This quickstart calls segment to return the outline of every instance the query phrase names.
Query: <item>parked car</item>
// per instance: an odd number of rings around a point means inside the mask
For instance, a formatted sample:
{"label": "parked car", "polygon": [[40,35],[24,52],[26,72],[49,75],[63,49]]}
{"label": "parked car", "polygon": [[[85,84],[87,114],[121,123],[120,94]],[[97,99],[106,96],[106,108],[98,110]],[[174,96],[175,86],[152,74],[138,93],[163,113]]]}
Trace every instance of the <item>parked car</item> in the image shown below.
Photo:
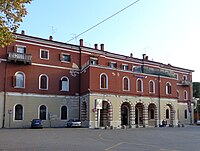
{"label": "parked car", "polygon": [[81,127],[82,125],[80,120],[75,119],[71,119],[67,121],[67,125],[65,126],[70,127]]}
{"label": "parked car", "polygon": [[40,119],[33,119],[31,122],[31,128],[43,128],[42,120]]}
{"label": "parked car", "polygon": [[200,120],[197,120],[197,125],[200,125]]}

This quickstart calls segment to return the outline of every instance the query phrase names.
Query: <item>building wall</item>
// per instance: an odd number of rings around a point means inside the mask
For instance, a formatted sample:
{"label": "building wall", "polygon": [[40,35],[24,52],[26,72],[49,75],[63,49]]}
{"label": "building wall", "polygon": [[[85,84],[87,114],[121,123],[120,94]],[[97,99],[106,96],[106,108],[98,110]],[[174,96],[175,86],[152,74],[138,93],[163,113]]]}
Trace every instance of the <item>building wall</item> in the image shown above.
{"label": "building wall", "polygon": [[4,107],[4,93],[2,92],[0,92],[0,128],[4,127],[3,126],[3,121]]}
{"label": "building wall", "polygon": [[[188,104],[186,103],[178,103],[178,114],[177,112],[178,116],[178,117],[180,124],[184,124],[182,123],[187,124],[195,123],[194,122],[194,115],[193,117],[194,113],[194,107],[192,103],[191,109],[192,107],[192,112],[190,113],[188,109]],[[187,112],[185,116],[185,111]]]}
{"label": "building wall", "polygon": [[[121,107],[124,102],[126,102],[129,104],[130,104],[135,108],[137,104],[141,103],[142,104],[147,108],[147,113],[150,104],[154,104],[157,108],[157,117],[158,115],[156,122],[157,126],[160,124],[162,124],[162,120],[167,120],[167,123],[170,124],[170,121],[167,119],[166,118],[166,110],[169,106],[173,107],[173,110],[177,111],[178,108],[177,101],[176,99],[169,99],[165,98],[160,99],[160,110],[159,109],[159,99],[157,98],[142,97],[130,96],[111,95],[107,94],[103,95],[99,94],[91,94],[87,99],[89,102],[89,106],[88,110],[90,111],[89,118],[89,127],[93,128],[98,127],[97,122],[97,112],[92,111],[95,107],[95,100],[97,99],[101,99],[110,102],[112,106],[112,117],[111,126],[118,128],[121,128],[122,123],[121,122]],[[173,123],[171,123],[171,124],[176,125],[178,124],[178,120],[177,115],[175,112]],[[150,122],[150,121],[148,117],[148,112],[147,115],[145,115],[142,117],[147,116],[146,123],[142,123],[145,124],[146,124],[147,127]],[[134,122],[133,126],[134,124],[135,126],[135,121]],[[135,119],[135,118],[133,119],[134,121]],[[152,125],[155,126],[155,125],[156,124]],[[134,113],[135,115],[135,110]]]}
{"label": "building wall", "polygon": [[[11,128],[30,127],[30,123],[32,119],[38,119],[39,117],[39,109],[40,105],[45,105],[47,108],[47,119],[43,121],[44,126],[47,127],[61,127],[65,126],[66,122],[68,120],[72,118],[79,119],[79,98],[74,96],[69,96],[47,95],[39,95],[23,93],[7,93],[6,105],[5,126],[6,128],[10,127]],[[14,116],[15,111],[15,107],[18,103],[19,104],[23,106],[23,120],[15,120],[15,114]],[[67,120],[65,120],[61,120],[61,109],[62,105],[67,107]],[[11,114],[8,113],[8,110],[11,110]]]}
{"label": "building wall", "polygon": [[[185,69],[148,60],[148,57],[143,55],[143,59],[133,58],[133,56],[125,56],[104,51],[104,44],[99,48],[92,48],[84,47],[83,42],[80,41],[80,46],[76,45],[72,45],[64,43],[20,34],[16,34],[18,38],[14,43],[4,48],[0,48],[0,99],[0,127],[3,126],[3,106],[5,100],[5,127],[30,127],[30,121],[34,118],[38,118],[38,107],[42,104],[47,105],[49,115],[51,115],[51,120],[44,121],[45,127],[53,127],[64,126],[65,122],[60,120],[60,107],[65,104],[68,108],[68,119],[73,118],[78,118],[83,119],[83,124],[87,127],[97,127],[97,112],[95,108],[95,99],[101,99],[108,103],[109,110],[102,114],[109,114],[109,126],[120,127],[122,118],[121,109],[124,106],[129,108],[130,116],[132,117],[128,123],[130,125],[135,125],[136,108],[143,107],[143,121],[143,125],[160,125],[162,120],[166,120],[169,124],[172,120],[166,119],[166,110],[169,109],[171,111],[169,116],[173,115],[173,123],[175,126],[178,122],[178,119],[184,123],[189,123],[181,116],[186,107],[184,104],[193,97],[190,83],[192,80],[192,70]],[[32,54],[32,64],[25,64],[14,61],[10,63],[7,59],[7,52],[16,52],[16,46],[22,46],[26,47],[26,54]],[[176,78],[136,72],[134,70],[135,67],[142,67],[153,68],[166,72],[178,74]],[[16,72],[23,72],[25,75],[25,88],[17,88],[13,86],[13,78]],[[14,108],[16,104],[22,104],[24,111],[23,120],[19,121],[14,121]],[[39,77],[42,73],[48,76],[48,90],[43,90],[39,89]],[[60,91],[60,80],[65,75],[69,80],[69,91]],[[108,89],[100,89],[100,76],[102,73],[108,75]],[[123,90],[123,77],[128,77],[130,81],[130,88],[127,92]],[[149,104],[156,111],[155,115],[156,120],[148,120],[149,116],[148,110]],[[47,50],[49,53],[49,59],[40,59],[40,50]],[[143,81],[143,92],[137,92],[137,87],[136,83],[139,78]],[[155,81],[155,93],[149,93],[149,80]],[[61,54],[66,54],[71,56],[70,62],[63,62],[61,58]],[[166,94],[166,82],[171,84],[171,94]],[[117,64],[116,68],[109,67],[110,62],[114,62]],[[96,65],[90,62],[92,58],[98,60]],[[122,69],[122,65],[129,65],[127,70]],[[183,98],[186,90],[188,94],[188,99]],[[4,92],[6,92],[6,98],[4,99]]]}

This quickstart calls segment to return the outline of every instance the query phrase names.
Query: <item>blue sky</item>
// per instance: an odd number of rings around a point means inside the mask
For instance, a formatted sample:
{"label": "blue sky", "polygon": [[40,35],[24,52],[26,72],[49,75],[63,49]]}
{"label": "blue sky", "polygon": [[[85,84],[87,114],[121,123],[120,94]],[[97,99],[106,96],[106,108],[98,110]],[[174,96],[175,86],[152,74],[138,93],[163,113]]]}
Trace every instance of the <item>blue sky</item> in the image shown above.
{"label": "blue sky", "polygon": [[[86,46],[93,47],[96,42],[98,44],[105,43],[105,50],[108,51],[125,55],[132,53],[134,57],[141,58],[143,53],[146,53],[149,57],[149,59],[167,64],[170,63],[171,65],[194,70],[193,77],[193,82],[200,82],[200,56],[197,54],[200,49],[200,0],[140,0],[140,1],[107,21],[81,36],[69,42],[73,44],[78,44],[80,38],[84,39],[84,43]],[[38,0],[34,0],[31,4],[27,5],[28,15],[24,18],[18,31],[25,30],[26,34],[43,38],[48,38],[51,34],[54,40],[58,41],[65,42],[96,24],[137,0],[103,0],[99,1],[89,0]]]}

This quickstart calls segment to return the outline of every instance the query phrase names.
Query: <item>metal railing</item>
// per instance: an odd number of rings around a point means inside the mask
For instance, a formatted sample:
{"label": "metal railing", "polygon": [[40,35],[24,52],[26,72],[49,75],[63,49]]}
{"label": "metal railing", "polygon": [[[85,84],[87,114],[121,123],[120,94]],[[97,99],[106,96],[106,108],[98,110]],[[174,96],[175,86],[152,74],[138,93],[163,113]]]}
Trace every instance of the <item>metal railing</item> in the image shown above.
{"label": "metal railing", "polygon": [[24,62],[26,64],[31,64],[32,60],[32,55],[31,54],[27,54],[14,52],[8,52],[8,59],[9,61],[20,62]]}

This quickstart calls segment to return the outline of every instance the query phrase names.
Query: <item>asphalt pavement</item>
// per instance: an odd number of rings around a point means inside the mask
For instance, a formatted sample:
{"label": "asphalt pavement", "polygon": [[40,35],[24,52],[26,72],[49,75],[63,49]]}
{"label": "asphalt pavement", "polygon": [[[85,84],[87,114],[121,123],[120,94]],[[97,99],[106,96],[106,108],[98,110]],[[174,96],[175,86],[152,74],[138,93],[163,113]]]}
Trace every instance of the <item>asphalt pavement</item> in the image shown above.
{"label": "asphalt pavement", "polygon": [[177,127],[173,128],[169,127],[163,128],[144,128],[122,129],[117,129],[113,130],[109,129],[98,129],[76,128],[55,128],[33,129],[0,129],[0,151],[65,151],[200,151],[200,126],[188,126],[186,127]]}

